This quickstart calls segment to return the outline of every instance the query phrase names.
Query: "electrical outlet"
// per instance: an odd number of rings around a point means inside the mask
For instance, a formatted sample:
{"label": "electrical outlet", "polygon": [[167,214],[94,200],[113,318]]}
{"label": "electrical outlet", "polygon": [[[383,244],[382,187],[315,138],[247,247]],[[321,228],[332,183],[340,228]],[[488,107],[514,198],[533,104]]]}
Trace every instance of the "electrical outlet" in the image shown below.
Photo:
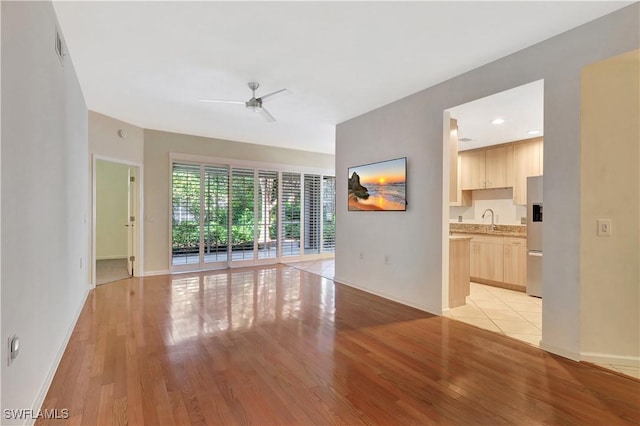
{"label": "electrical outlet", "polygon": [[364,258],[364,253],[362,250],[359,254],[360,261],[361,260],[365,259]]}
{"label": "electrical outlet", "polygon": [[610,237],[611,235],[611,225],[612,227],[611,219],[598,219],[597,222],[597,235],[600,237]]}
{"label": "electrical outlet", "polygon": [[384,258],[384,262],[386,265],[390,264],[390,257],[389,255],[385,255]]}

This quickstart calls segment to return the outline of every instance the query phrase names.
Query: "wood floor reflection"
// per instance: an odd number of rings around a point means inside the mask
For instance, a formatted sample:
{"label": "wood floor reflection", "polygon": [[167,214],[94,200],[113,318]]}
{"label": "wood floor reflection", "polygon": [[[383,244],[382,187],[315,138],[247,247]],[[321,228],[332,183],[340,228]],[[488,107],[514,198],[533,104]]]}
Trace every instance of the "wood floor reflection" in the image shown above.
{"label": "wood floor reflection", "polygon": [[[394,303],[291,267],[275,266],[186,275],[131,279],[98,287],[90,294],[43,405],[43,409],[69,409],[67,424],[98,425],[121,424],[174,425],[288,424],[292,425],[361,424],[637,424],[640,419],[640,381],[554,356],[513,339]],[[39,420],[37,424],[65,424],[64,420]]]}

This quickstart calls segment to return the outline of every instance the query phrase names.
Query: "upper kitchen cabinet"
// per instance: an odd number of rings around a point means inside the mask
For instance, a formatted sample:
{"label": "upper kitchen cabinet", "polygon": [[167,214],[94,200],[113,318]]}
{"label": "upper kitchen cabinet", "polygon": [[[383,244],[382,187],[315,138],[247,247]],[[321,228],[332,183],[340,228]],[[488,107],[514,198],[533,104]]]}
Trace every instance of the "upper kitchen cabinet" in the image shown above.
{"label": "upper kitchen cabinet", "polygon": [[543,174],[543,138],[532,139],[514,144],[514,156],[515,178],[513,194],[514,200],[514,204],[519,205],[526,205],[526,193],[527,177],[532,176],[538,176]]}
{"label": "upper kitchen cabinet", "polygon": [[454,119],[450,119],[450,138],[449,142],[450,158],[450,206],[470,206],[472,202],[472,199],[470,191],[462,191],[461,180],[461,172],[462,168],[461,163],[462,159],[458,152],[458,132],[457,121]]}
{"label": "upper kitchen cabinet", "polygon": [[467,190],[501,188],[510,187],[514,185],[514,173],[513,148],[510,144],[494,148],[465,151],[460,153],[462,173],[461,178],[461,190]]}
{"label": "upper kitchen cabinet", "polygon": [[461,159],[461,166],[462,170],[461,177],[461,189],[465,190],[484,189],[486,181],[485,172],[485,150],[473,150],[471,151],[465,151],[460,153]]}
{"label": "upper kitchen cabinet", "polygon": [[500,147],[487,149],[485,154],[486,156],[485,168],[486,182],[485,188],[501,188],[512,187],[514,184],[514,171],[513,146],[509,145]]}

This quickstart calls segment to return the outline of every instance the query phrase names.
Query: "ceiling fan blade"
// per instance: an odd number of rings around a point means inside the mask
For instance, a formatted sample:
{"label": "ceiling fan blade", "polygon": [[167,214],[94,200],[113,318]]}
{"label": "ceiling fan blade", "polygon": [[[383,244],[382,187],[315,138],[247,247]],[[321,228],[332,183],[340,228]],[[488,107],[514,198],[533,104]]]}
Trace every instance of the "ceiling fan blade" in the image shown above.
{"label": "ceiling fan blade", "polygon": [[243,101],[238,101],[226,100],[206,99],[200,99],[201,102],[216,103],[221,103],[236,104],[240,104],[244,105],[246,103]]}
{"label": "ceiling fan blade", "polygon": [[265,109],[261,107],[259,111],[263,118],[269,122],[274,122],[276,121],[274,117]]}
{"label": "ceiling fan blade", "polygon": [[263,102],[266,100],[270,99],[275,96],[279,94],[290,94],[291,92],[287,89],[283,89],[276,91],[260,97],[260,98]]}

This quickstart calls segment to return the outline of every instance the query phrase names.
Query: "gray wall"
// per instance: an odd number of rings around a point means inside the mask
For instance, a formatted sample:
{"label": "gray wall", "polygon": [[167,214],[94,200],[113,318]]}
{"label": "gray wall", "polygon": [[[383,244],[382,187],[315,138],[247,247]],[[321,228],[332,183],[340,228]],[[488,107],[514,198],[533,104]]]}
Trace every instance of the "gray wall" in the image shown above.
{"label": "gray wall", "polygon": [[[54,51],[56,19],[51,2],[3,2],[1,6],[2,113],[1,146],[2,150],[1,179],[2,264],[1,277],[2,309],[0,346],[2,399],[2,409],[39,409],[89,289],[87,266],[88,244],[87,214],[88,202],[88,148],[87,109],[70,57],[66,56],[61,63]],[[21,338],[20,356],[8,367],[7,338],[16,332]]]}
{"label": "gray wall", "polygon": [[170,178],[169,153],[176,153],[221,158],[329,169],[334,170],[334,156],[325,154],[215,139],[151,130],[144,130],[144,207],[145,211],[144,236],[144,266],[145,274],[166,273],[170,270],[169,259],[171,244],[169,226],[171,218],[170,213],[170,196],[169,192]]}
{"label": "gray wall", "polygon": [[[443,136],[443,110],[461,104],[544,78],[545,96],[545,192],[543,342],[543,348],[573,358],[580,357],[580,76],[585,65],[638,48],[639,7],[636,3],[614,13],[381,108],[338,125],[336,145],[337,209],[336,280],[436,313],[441,313],[446,306],[443,295],[443,255],[447,246],[448,209],[443,202],[444,167]],[[408,211],[379,213],[347,212],[347,167],[402,156],[408,156]],[[390,255],[391,263],[384,265],[384,254]],[[364,259],[358,257],[363,251]]]}

